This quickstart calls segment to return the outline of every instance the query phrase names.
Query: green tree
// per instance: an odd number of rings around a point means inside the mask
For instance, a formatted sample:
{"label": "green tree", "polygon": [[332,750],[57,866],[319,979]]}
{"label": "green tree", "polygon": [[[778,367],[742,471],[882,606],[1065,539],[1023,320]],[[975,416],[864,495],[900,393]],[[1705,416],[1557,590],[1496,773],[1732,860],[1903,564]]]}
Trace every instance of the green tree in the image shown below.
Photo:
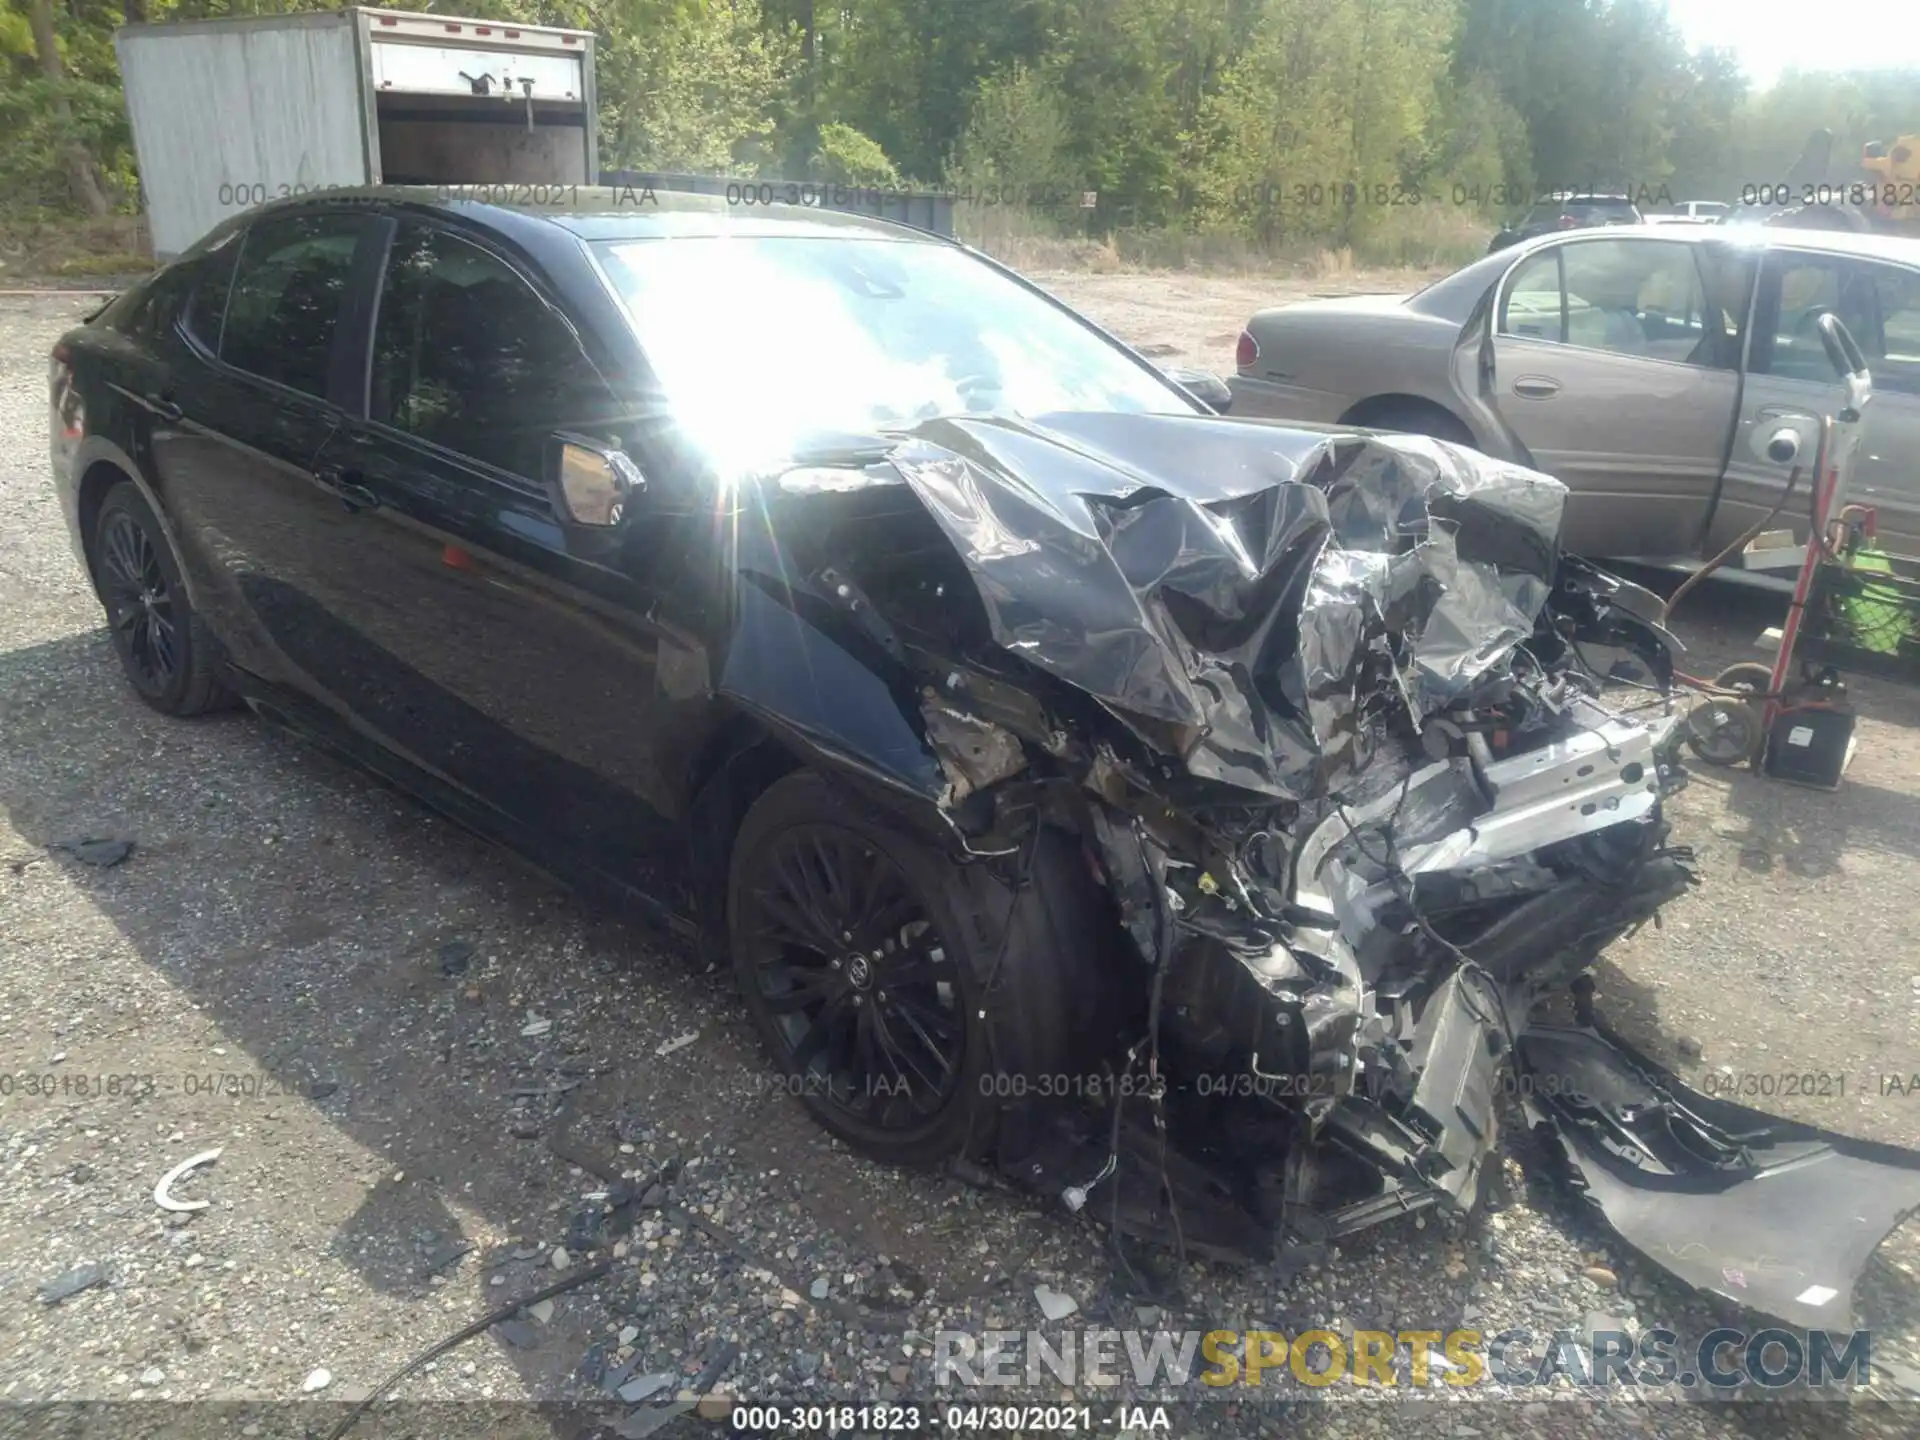
{"label": "green tree", "polygon": [[1423,195],[1443,196],[1449,205],[1456,197],[1481,214],[1498,213],[1524,203],[1515,197],[1532,195],[1533,165],[1530,136],[1524,119],[1485,72],[1472,71],[1463,78],[1451,69],[1436,86],[1434,121],[1427,150],[1411,179]]}
{"label": "green tree", "polygon": [[926,179],[938,175],[965,127],[979,82],[1018,61],[1038,58],[1045,50],[1048,14],[1055,0],[864,0],[818,16],[816,121],[839,120],[874,138],[904,173]]}
{"label": "green tree", "polygon": [[1036,71],[1018,63],[1005,73],[988,78],[979,86],[966,127],[946,168],[947,183],[964,193],[977,194],[986,191],[1017,196],[1071,192],[1078,177],[1069,153],[1073,138],[1060,98]]}
{"label": "green tree", "polygon": [[1870,141],[1888,142],[1900,135],[1920,134],[1920,69],[1892,69],[1839,74],[1787,72],[1772,88],[1748,97],[1733,127],[1728,183],[1733,188],[1782,185],[1814,130],[1827,130],[1833,135],[1829,180],[1842,181],[1856,177],[1861,146]]}
{"label": "green tree", "polygon": [[45,0],[20,0],[0,13],[0,136],[0,181],[11,194],[96,216],[109,214],[116,200],[115,178],[131,178],[128,136],[111,50],[100,43],[109,31]]}
{"label": "green tree", "polygon": [[1130,223],[1163,224],[1179,216],[1184,188],[1180,162],[1180,114],[1175,90],[1179,69],[1173,48],[1172,7],[1160,0],[1065,0],[1057,17],[1040,74],[1057,99],[1069,127],[1068,157],[1079,174],[1068,189],[1101,191],[1107,213]]}
{"label": "green tree", "polygon": [[1738,200],[1739,184],[1735,169],[1740,121],[1747,104],[1748,82],[1730,51],[1708,49],[1692,57],[1686,67],[1684,87],[1675,98],[1672,139],[1669,149],[1675,197]]}
{"label": "green tree", "polygon": [[847,125],[831,122],[819,128],[819,146],[809,164],[809,174],[818,179],[851,186],[899,188],[901,182],[899,174],[880,146],[873,140]]}
{"label": "green tree", "polygon": [[[1727,53],[1688,54],[1659,0],[845,0],[827,7],[814,0],[390,0],[405,7],[590,29],[598,36],[601,154],[607,167],[827,175],[881,185],[944,177],[961,185],[1065,197],[1100,191],[1095,223],[1217,231],[1269,242],[1357,243],[1395,220],[1396,189],[1481,204],[1505,187],[1670,186],[1675,194],[1737,197],[1741,184],[1782,180],[1816,128],[1833,132],[1835,179],[1852,177],[1862,143],[1920,132],[1920,72],[1792,74],[1756,93]],[[279,13],[321,7],[317,0],[0,0],[0,188],[82,215],[132,203],[138,183],[111,36],[117,24]]]}
{"label": "green tree", "polygon": [[1434,58],[1446,54],[1457,12],[1449,0],[1268,0],[1245,53],[1224,71],[1218,91],[1206,101],[1194,140],[1196,212],[1205,226],[1250,226],[1261,240],[1314,239],[1351,243],[1388,220],[1408,181],[1418,177],[1441,132],[1441,67]]}
{"label": "green tree", "polygon": [[760,169],[768,157],[783,108],[799,70],[799,32],[764,22],[758,0],[628,0],[601,12],[595,27],[603,38],[597,49],[602,163],[604,167],[700,172]]}

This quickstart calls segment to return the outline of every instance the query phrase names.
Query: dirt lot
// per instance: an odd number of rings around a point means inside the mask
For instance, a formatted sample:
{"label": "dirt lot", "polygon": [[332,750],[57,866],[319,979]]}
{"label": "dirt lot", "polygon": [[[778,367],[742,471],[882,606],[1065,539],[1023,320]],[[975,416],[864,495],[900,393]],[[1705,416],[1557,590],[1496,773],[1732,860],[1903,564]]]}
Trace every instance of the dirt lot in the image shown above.
{"label": "dirt lot", "polygon": [[1181,273],[1148,275],[1033,272],[1034,280],[1146,354],[1164,362],[1205,367],[1224,375],[1232,373],[1235,341],[1246,320],[1258,309],[1312,297],[1364,293],[1408,293],[1434,276],[1415,271],[1348,270],[1272,277],[1220,277]]}
{"label": "dirt lot", "polygon": [[[1535,1335],[1665,1323],[1686,1337],[1759,1322],[1666,1282],[1566,1199],[1531,1140],[1509,1130],[1499,1182],[1473,1225],[1412,1219],[1375,1230],[1308,1272],[1169,1266],[1162,1295],[1129,1294],[1098,1234],[1072,1218],[949,1177],[878,1169],[831,1143],[774,1086],[728,984],[673,944],[591,909],[521,865],[251,718],[171,723],[144,709],[118,679],[99,611],[69,553],[46,471],[44,355],[86,300],[0,297],[0,1212],[0,1396],[7,1400],[220,1400],[219,1433],[319,1434],[404,1360],[498,1306],[604,1261],[611,1271],[412,1373],[356,1433],[586,1434],[592,1417],[539,1415],[519,1401],[593,1397],[603,1363],[685,1384],[713,1364],[719,1389],[746,1398],[933,1400],[933,1333],[1041,1326],[1037,1283],[1078,1301],[1066,1327],[1528,1329]],[[1882,1095],[1880,1075],[1920,1075],[1920,697],[1862,683],[1859,760],[1836,796],[1708,770],[1674,804],[1680,836],[1700,851],[1703,886],[1614,953],[1601,976],[1602,1013],[1685,1073],[1845,1075],[1845,1097],[1778,1099],[1783,1112],[1863,1137],[1920,1147],[1920,1096]],[[1418,1406],[1340,1386],[1284,1417],[1223,1397],[1176,1415],[1176,1433],[1237,1435],[1913,1434],[1914,1403],[1677,1403],[1673,1392],[1573,1390],[1435,1386]],[[1260,303],[1331,288],[1392,288],[1405,278],[1350,275],[1333,284],[1139,276],[1043,277],[1132,342],[1223,367],[1241,320]],[[1898,1397],[1920,1382],[1920,1250],[1911,1224],[1869,1264],[1856,1319],[1873,1331],[1874,1396]],[[1697,671],[1742,657],[1774,606],[1709,593],[1680,624]],[[151,1199],[156,1180],[189,1155],[219,1147],[220,1159],[178,1186],[209,1208],[170,1216]],[[103,869],[50,846],[89,837],[132,840],[130,858]],[[594,1170],[616,1172],[638,1192],[618,1239],[604,1217],[612,1185]],[[179,1415],[124,1404],[97,1433],[138,1433]],[[88,1264],[103,1282],[51,1305],[41,1287]]]}

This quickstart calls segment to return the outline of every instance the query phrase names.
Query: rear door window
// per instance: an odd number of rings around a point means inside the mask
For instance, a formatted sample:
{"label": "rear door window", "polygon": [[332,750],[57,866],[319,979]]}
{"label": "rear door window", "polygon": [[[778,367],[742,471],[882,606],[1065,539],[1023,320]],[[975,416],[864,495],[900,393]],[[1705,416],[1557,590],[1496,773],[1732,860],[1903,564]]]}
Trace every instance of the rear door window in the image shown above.
{"label": "rear door window", "polygon": [[271,219],[251,227],[244,240],[221,328],[219,359],[233,367],[317,397],[326,397],[333,344],[350,281],[354,251],[369,222],[364,215],[320,214]]}
{"label": "rear door window", "polygon": [[376,325],[370,397],[371,419],[535,482],[542,478],[545,443],[552,431],[602,428],[616,419],[615,400],[582,348],[574,330],[513,268],[484,248],[438,229],[403,224],[391,248]]}
{"label": "rear door window", "polygon": [[242,245],[237,237],[203,257],[185,316],[186,328],[196,341],[211,353],[219,353],[222,326],[237,258]]}

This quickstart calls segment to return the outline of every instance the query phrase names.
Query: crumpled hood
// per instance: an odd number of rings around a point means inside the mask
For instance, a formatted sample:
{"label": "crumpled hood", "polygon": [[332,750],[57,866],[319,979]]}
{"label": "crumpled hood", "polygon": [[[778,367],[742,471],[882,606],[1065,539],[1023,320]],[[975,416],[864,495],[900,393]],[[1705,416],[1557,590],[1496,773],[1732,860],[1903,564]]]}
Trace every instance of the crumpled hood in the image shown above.
{"label": "crumpled hood", "polygon": [[887,457],[963,557],[999,645],[1097,699],[1157,750],[1180,755],[1190,773],[1289,800],[1317,795],[1358,763],[1355,740],[1372,670],[1420,717],[1461,698],[1530,634],[1551,587],[1566,489],[1551,477],[1425,437],[1314,431],[1216,417],[1071,413],[1030,421],[991,417],[939,420],[921,426]]}

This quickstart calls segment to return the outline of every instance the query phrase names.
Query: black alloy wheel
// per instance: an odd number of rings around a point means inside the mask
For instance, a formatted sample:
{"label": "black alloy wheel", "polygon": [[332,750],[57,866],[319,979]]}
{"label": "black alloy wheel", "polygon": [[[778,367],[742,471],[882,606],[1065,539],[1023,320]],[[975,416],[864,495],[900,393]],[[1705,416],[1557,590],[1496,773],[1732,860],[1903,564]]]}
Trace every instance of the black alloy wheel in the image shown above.
{"label": "black alloy wheel", "polygon": [[936,829],[871,801],[844,780],[803,768],[782,775],[752,802],[732,839],[726,894],[727,941],[743,1000],[787,1090],[829,1131],[874,1160],[908,1165],[993,1156],[1007,1112],[1037,1103],[1042,1079],[1097,1072],[1117,1031],[1113,915],[1077,837],[1048,826],[1037,832],[1019,870],[958,857]]}
{"label": "black alloy wheel", "polygon": [[163,568],[154,539],[127,509],[119,509],[106,516],[98,538],[98,566],[101,591],[115,643],[130,679],[143,694],[162,695],[177,684],[182,671],[181,615],[176,611],[175,593]]}
{"label": "black alloy wheel", "polygon": [[803,1097],[831,1115],[837,1128],[884,1148],[925,1137],[962,1092],[968,1035],[959,966],[936,926],[932,908],[900,863],[872,838],[828,819],[785,825],[756,848],[753,869],[738,900],[734,931],[752,1000],[771,1022],[779,1059]]}
{"label": "black alloy wheel", "polygon": [[90,528],[87,549],[97,592],[105,609],[112,641],[125,676],[144,702],[162,713],[182,718],[235,705],[238,699],[223,681],[217,646],[195,614],[178,563],[158,519],[141,492],[125,480],[107,492]]}

